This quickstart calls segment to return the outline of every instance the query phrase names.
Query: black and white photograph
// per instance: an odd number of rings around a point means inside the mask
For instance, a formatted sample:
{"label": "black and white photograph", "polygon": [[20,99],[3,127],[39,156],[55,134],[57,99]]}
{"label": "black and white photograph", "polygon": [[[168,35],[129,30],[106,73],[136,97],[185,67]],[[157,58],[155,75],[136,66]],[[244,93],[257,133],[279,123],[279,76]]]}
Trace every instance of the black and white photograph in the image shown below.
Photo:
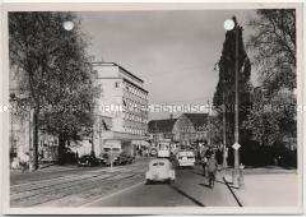
{"label": "black and white photograph", "polygon": [[302,83],[300,68],[302,6],[298,3],[293,4],[255,5],[235,8],[227,3],[228,8],[220,4],[211,8],[199,4],[122,5],[87,7],[52,7],[13,9],[7,9],[6,13],[7,77],[5,96],[8,104],[1,105],[2,114],[6,116],[5,132],[2,144],[6,172],[3,177],[8,186],[1,186],[7,190],[9,211],[16,214],[28,213],[27,210],[47,210],[46,213],[81,213],[85,210],[92,210],[93,214],[114,213],[180,213],[183,209],[187,213],[232,212],[300,213],[302,209],[302,133],[301,128],[303,107],[300,100]]}

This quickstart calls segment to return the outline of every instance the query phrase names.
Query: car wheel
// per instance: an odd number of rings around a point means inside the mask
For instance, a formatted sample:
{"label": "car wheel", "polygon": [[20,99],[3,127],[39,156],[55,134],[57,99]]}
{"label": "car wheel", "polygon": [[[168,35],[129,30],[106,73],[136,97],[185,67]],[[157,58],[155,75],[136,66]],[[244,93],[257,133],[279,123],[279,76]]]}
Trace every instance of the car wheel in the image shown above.
{"label": "car wheel", "polygon": [[147,179],[145,181],[145,185],[147,185],[151,184],[151,180]]}

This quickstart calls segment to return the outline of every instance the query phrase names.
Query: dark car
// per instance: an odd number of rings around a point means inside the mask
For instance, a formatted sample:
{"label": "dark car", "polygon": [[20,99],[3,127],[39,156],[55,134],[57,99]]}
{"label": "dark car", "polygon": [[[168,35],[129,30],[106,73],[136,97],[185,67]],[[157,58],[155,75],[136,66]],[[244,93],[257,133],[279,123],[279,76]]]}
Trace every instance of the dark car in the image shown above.
{"label": "dark car", "polygon": [[101,166],[106,165],[105,160],[102,158],[98,158],[91,155],[83,155],[83,156],[79,158],[78,162],[78,166],[88,167]]}
{"label": "dark car", "polygon": [[114,165],[124,165],[133,163],[135,161],[135,157],[124,152],[121,152],[119,156],[115,157],[114,161]]}

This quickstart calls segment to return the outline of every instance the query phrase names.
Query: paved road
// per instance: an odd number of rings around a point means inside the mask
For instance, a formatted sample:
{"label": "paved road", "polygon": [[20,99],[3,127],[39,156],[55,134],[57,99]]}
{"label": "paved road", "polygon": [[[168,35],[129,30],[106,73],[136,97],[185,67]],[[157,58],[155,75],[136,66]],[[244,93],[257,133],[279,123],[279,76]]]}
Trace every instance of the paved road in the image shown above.
{"label": "paved road", "polygon": [[147,160],[140,160],[132,165],[114,167],[112,172],[109,168],[70,168],[65,171],[62,167],[58,170],[50,171],[38,171],[33,173],[15,174],[11,176],[10,196],[10,203],[12,207],[28,207],[40,205],[43,206],[68,206],[77,207],[85,203],[89,200],[118,191],[118,190],[123,189],[143,180],[145,171],[146,170]]}
{"label": "paved road", "polygon": [[11,175],[10,199],[11,207],[30,207],[34,206],[53,207],[74,207],[87,206],[91,207],[110,206],[198,206],[202,207],[207,206],[237,206],[236,202],[224,183],[217,182],[214,189],[211,189],[206,186],[205,180],[198,168],[191,169],[177,170],[177,179],[175,184],[169,185],[160,183],[151,185],[144,185],[144,175],[147,168],[148,160],[140,160],[132,165],[117,167],[111,172],[109,168],[69,168],[51,169],[33,173],[15,174]]}
{"label": "paved road", "polygon": [[177,180],[175,184],[167,184],[159,183],[151,185],[146,185],[142,183],[120,193],[107,197],[98,199],[87,204],[87,206],[93,207],[108,206],[132,207],[161,206],[196,206],[200,207],[211,206],[239,206],[223,182],[218,181],[213,189],[211,189],[207,186],[206,179],[203,177],[198,169],[185,169],[183,170],[177,170]]}

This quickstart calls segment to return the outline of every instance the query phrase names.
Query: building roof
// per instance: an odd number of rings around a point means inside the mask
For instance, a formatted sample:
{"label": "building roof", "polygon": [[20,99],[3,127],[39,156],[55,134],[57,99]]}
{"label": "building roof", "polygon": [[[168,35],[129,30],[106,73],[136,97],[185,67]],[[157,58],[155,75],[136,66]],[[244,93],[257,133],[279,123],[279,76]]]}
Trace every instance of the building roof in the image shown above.
{"label": "building roof", "polygon": [[162,120],[153,120],[149,121],[148,125],[148,129],[149,133],[171,133],[173,129],[173,127],[177,119],[166,119]]}
{"label": "building roof", "polygon": [[207,125],[208,119],[208,113],[185,113],[182,115],[185,115],[192,123],[196,130],[197,130],[202,127]]}
{"label": "building roof", "polygon": [[139,81],[139,82],[144,83],[144,81],[140,78],[129,71],[123,67],[116,63],[112,62],[94,62],[91,64],[95,65],[99,66],[97,65],[112,66],[116,66],[127,74]]}
{"label": "building roof", "polygon": [[141,90],[147,94],[150,93],[148,91],[136,84],[132,82],[127,79],[123,78],[124,81],[132,85]]}

